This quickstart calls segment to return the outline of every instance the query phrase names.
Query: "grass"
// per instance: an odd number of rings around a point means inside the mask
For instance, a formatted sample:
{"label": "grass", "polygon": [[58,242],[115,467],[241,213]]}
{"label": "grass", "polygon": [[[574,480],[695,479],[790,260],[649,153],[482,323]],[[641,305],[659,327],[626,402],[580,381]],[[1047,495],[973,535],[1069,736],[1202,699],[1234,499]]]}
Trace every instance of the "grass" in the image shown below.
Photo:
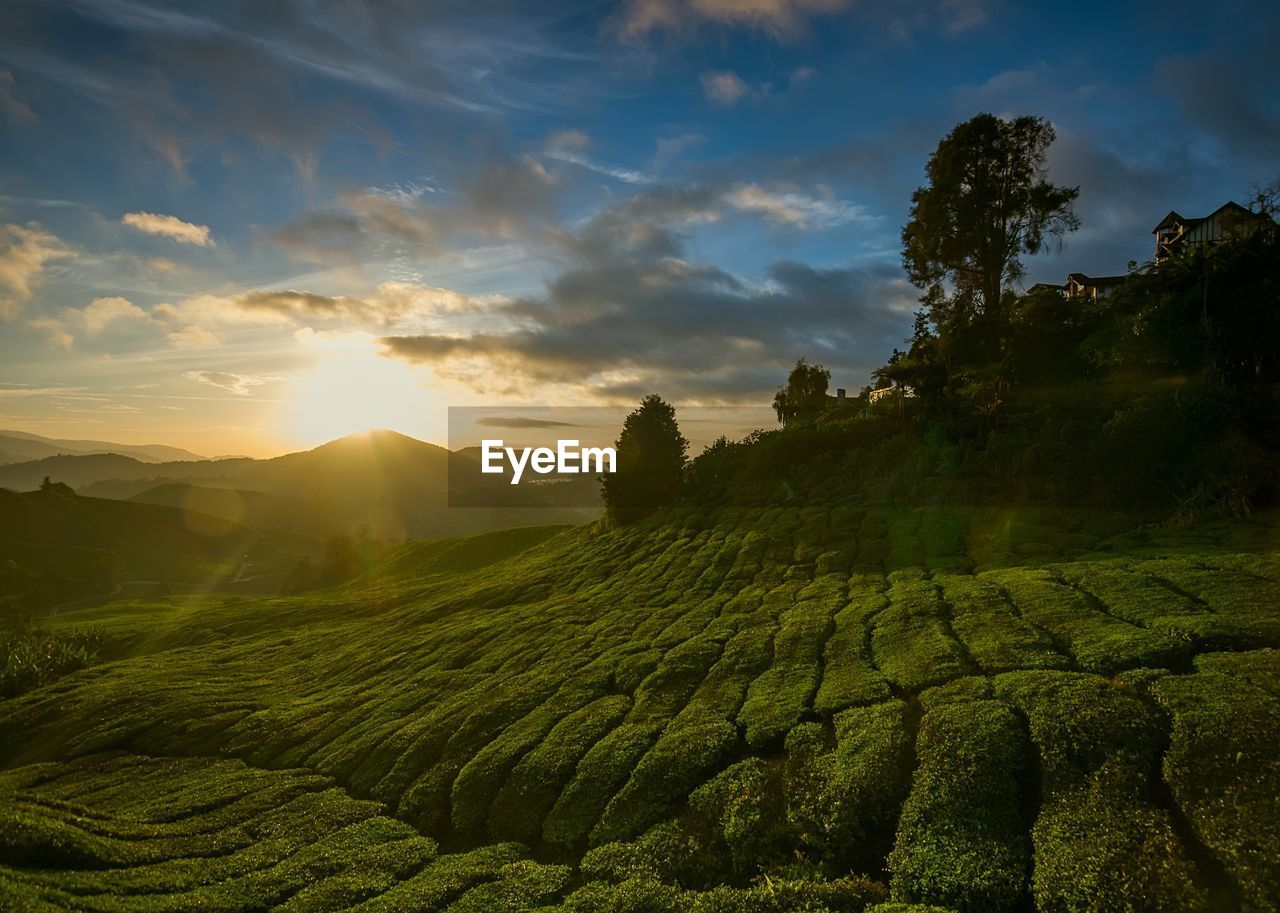
{"label": "grass", "polygon": [[25,909],[710,911],[1269,910],[1280,905],[1274,833],[1280,778],[1273,751],[1280,734],[1280,567],[1272,518],[1191,530],[1123,534],[1117,518],[1039,511],[738,508],[710,514],[678,509],[629,529],[523,530],[399,547],[376,573],[345,586],[291,597],[118,602],[50,617],[39,643],[75,645],[91,629],[95,649],[11,688],[0,705],[0,908]]}

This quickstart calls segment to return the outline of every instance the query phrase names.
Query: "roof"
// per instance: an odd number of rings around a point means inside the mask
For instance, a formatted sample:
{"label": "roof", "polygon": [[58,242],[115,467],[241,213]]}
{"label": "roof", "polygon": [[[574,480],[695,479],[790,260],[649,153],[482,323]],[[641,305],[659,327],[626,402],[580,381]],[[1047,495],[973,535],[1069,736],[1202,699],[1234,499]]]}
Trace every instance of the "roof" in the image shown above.
{"label": "roof", "polygon": [[1125,275],[1111,276],[1091,277],[1081,273],[1071,273],[1067,276],[1069,281],[1073,279],[1082,285],[1091,286],[1102,286],[1119,284],[1125,281],[1128,277]]}
{"label": "roof", "polygon": [[1250,210],[1234,201],[1230,200],[1203,217],[1187,218],[1172,210],[1152,229],[1152,233],[1156,233],[1171,224],[1181,224],[1188,228],[1192,227],[1213,217],[1227,210],[1236,211],[1250,215],[1257,215]]}

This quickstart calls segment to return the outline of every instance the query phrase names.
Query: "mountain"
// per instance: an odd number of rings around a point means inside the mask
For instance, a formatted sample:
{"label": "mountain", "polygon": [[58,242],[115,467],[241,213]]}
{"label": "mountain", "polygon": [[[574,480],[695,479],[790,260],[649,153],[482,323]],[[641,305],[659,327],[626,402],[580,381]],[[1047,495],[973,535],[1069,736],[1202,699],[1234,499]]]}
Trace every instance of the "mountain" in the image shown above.
{"label": "mountain", "polygon": [[0,430],[0,463],[26,461],[62,454],[84,454],[113,453],[132,457],[143,462],[186,461],[207,459],[202,456],[183,449],[159,444],[128,445],[105,441],[50,438],[26,432]]}
{"label": "mountain", "polygon": [[[203,511],[258,527],[321,536],[348,532],[366,523],[378,537],[396,539],[456,535],[514,526],[585,523],[600,516],[596,481],[584,475],[560,484],[513,486],[477,472],[474,458],[385,429],[348,436],[309,450],[263,460],[240,458],[150,463],[117,454],[62,455],[0,466],[0,488],[22,491],[37,488],[45,477],[67,484],[88,496],[130,499],[176,507],[197,496]],[[449,509],[450,489],[467,496],[468,507]],[[232,493],[206,495],[191,492],[192,486]],[[246,496],[247,491],[277,499]]]}

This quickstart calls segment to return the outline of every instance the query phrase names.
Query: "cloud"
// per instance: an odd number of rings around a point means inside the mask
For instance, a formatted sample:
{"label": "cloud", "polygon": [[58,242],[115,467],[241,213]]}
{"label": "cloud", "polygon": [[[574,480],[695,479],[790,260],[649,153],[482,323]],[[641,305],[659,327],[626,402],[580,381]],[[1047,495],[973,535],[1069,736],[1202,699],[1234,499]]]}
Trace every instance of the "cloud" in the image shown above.
{"label": "cloud", "polygon": [[38,223],[31,222],[26,225],[8,224],[0,226],[0,319],[11,319],[21,312],[23,304],[31,298],[33,287],[43,274],[49,261],[74,256],[56,236],[48,232]]}
{"label": "cloud", "polygon": [[367,296],[329,295],[298,289],[272,290],[253,289],[229,296],[201,295],[174,304],[161,302],[152,309],[152,317],[174,328],[168,338],[176,344],[192,347],[218,345],[217,337],[212,331],[225,326],[266,326],[295,327],[315,323],[386,327],[412,320],[429,320],[479,311],[500,301],[498,297],[473,297],[448,289],[407,282],[389,281],[378,284]]}
{"label": "cloud", "polygon": [[74,344],[74,337],[64,321],[50,317],[39,317],[28,320],[28,326],[40,333],[46,338],[49,343],[65,350],[71,350]]}
{"label": "cloud", "polygon": [[275,379],[270,377],[257,377],[217,371],[190,371],[182,375],[187,379],[210,385],[239,396],[249,396],[253,389]]}
{"label": "cloud", "polygon": [[15,87],[15,81],[12,73],[7,70],[0,70],[0,110],[14,122],[23,123],[30,123],[35,121],[35,116],[31,108],[17,97],[14,91]]}
{"label": "cloud", "polygon": [[[556,203],[562,182],[533,154],[512,155],[500,148],[470,164],[452,189],[431,194],[389,193],[381,189],[342,194],[331,207],[306,214],[302,219],[270,232],[268,237],[302,261],[331,265],[335,259],[355,264],[369,259],[420,258],[438,253],[447,241],[473,237],[510,239],[520,235],[536,235],[558,222]],[[576,139],[563,137],[542,151],[548,159],[572,162],[635,184],[645,178],[638,172],[604,166],[574,152]]]}
{"label": "cloud", "polygon": [[629,0],[620,19],[619,31],[626,38],[642,38],[655,31],[684,32],[705,24],[746,27],[759,30],[781,41],[802,34],[812,18],[853,8],[854,0]]}
{"label": "cloud", "polygon": [[849,387],[862,380],[908,332],[917,296],[894,262],[861,267],[822,269],[790,261],[775,261],[760,280],[735,275],[714,265],[689,261],[676,226],[686,221],[713,218],[725,201],[723,191],[704,187],[656,187],[596,215],[562,243],[579,261],[549,282],[543,294],[514,299],[489,307],[481,330],[461,333],[444,325],[436,331],[385,336],[380,340],[389,356],[431,365],[437,375],[459,380],[486,394],[537,395],[538,389],[570,386],[586,397],[613,401],[652,391],[705,401],[736,401],[768,397],[800,354],[823,361]]}
{"label": "cloud", "polygon": [[1275,106],[1274,79],[1262,78],[1250,61],[1251,56],[1247,51],[1230,58],[1214,54],[1169,57],[1159,63],[1154,74],[1157,81],[1181,107],[1196,127],[1216,139],[1229,154],[1250,156],[1255,163],[1264,163],[1274,167],[1275,152],[1280,146],[1280,110]]}
{"label": "cloud", "polygon": [[705,138],[702,134],[690,132],[668,137],[659,137],[656,142],[656,150],[659,157],[674,157],[700,145],[705,142]]}
{"label": "cloud", "polygon": [[590,144],[590,137],[584,132],[577,129],[569,129],[553,133],[546,141],[546,148],[549,153],[580,152],[586,149]]}
{"label": "cloud", "polygon": [[474,423],[476,426],[506,429],[542,429],[582,427],[576,423],[554,420],[539,419],[531,417],[517,416],[489,416],[477,419]]}
{"label": "cloud", "polygon": [[73,311],[84,328],[91,335],[98,335],[112,322],[119,320],[149,319],[145,311],[123,297],[102,297],[93,299],[90,304],[80,311]]}
{"label": "cloud", "polygon": [[182,349],[200,349],[215,348],[221,345],[220,339],[212,332],[198,325],[192,324],[170,332],[165,337],[176,347]]}
{"label": "cloud", "polygon": [[737,186],[726,197],[728,203],[740,211],[760,215],[769,221],[802,230],[834,228],[852,222],[872,222],[876,220],[863,206],[835,198],[830,194],[823,197],[817,197],[794,190],[773,191],[754,184]]}
{"label": "cloud", "polygon": [[770,92],[769,84],[763,84],[758,88],[752,88],[733,71],[706,71],[699,76],[704,96],[713,103],[725,107],[732,107],[742,100],[762,98]]}
{"label": "cloud", "polygon": [[121,220],[123,224],[147,234],[165,237],[179,243],[203,247],[215,246],[208,227],[187,222],[173,216],[143,212],[126,213]]}
{"label": "cloud", "polygon": [[792,71],[789,77],[789,85],[794,88],[805,84],[816,78],[818,70],[811,66],[803,66]]}
{"label": "cloud", "polygon": [[545,297],[520,302],[521,323],[505,331],[459,335],[431,334],[388,336],[381,340],[390,356],[432,365],[437,374],[465,381],[481,392],[529,392],[576,377],[584,394],[608,400],[652,391],[704,401],[737,401],[766,398],[801,354],[825,363],[849,387],[864,381],[889,348],[907,335],[916,294],[901,278],[898,266],[823,270],[788,261],[772,264],[765,283],[751,284],[711,267],[669,260],[650,265],[622,264],[567,273],[551,284]]}

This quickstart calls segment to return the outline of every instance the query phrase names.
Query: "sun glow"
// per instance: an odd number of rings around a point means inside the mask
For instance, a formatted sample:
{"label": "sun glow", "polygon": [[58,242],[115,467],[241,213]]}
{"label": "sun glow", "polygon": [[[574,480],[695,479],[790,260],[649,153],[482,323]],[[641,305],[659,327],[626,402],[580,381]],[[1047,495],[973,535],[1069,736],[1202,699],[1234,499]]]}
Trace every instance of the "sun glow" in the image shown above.
{"label": "sun glow", "polygon": [[303,330],[296,334],[299,342],[318,355],[318,364],[309,372],[293,379],[284,410],[282,431],[308,445],[316,445],[339,437],[384,427],[425,440],[436,440],[444,411],[422,384],[421,376],[405,363],[380,355],[375,338],[363,332],[325,333]]}

